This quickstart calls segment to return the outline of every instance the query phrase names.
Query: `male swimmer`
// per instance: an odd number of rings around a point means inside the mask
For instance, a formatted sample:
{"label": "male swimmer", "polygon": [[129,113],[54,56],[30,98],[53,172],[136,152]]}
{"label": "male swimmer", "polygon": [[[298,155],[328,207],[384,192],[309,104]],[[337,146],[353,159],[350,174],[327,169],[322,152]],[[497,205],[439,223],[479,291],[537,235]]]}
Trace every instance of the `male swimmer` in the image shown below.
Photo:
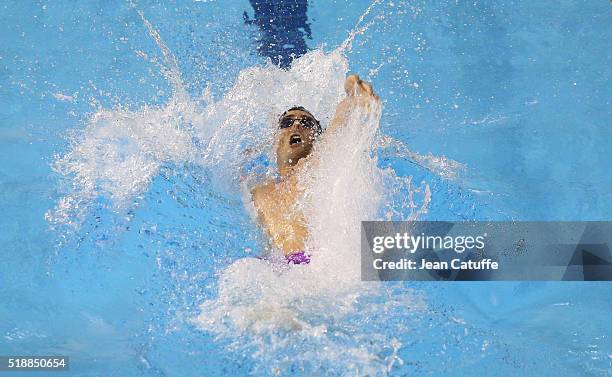
{"label": "male swimmer", "polygon": [[308,264],[311,258],[305,253],[305,243],[308,237],[307,225],[302,212],[297,205],[303,193],[297,178],[300,170],[307,166],[306,161],[318,158],[310,156],[315,143],[333,143],[336,131],[346,125],[352,110],[369,111],[372,101],[378,102],[379,98],[374,94],[370,84],[361,80],[358,75],[349,75],[345,82],[346,97],[338,104],[335,114],[324,134],[318,120],[309,111],[302,107],[293,107],[282,114],[279,120],[276,141],[276,160],[280,178],[276,180],[271,180],[250,190],[257,213],[258,219],[271,240],[272,245],[283,252],[288,264]]}

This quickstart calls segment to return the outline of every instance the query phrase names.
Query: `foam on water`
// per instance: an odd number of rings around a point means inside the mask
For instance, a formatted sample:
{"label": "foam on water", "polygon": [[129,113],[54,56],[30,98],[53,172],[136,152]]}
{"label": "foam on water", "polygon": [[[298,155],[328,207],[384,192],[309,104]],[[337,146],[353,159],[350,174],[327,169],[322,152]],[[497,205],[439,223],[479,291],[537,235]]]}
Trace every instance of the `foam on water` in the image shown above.
{"label": "foam on water", "polygon": [[[330,373],[353,375],[385,375],[399,359],[397,353],[401,343],[392,335],[399,329],[370,323],[371,318],[388,315],[389,304],[400,305],[405,312],[424,309],[423,300],[409,290],[399,295],[389,295],[379,286],[360,282],[360,220],[377,219],[379,211],[385,201],[384,179],[389,177],[377,167],[376,160],[372,153],[375,148],[381,109],[379,104],[372,102],[370,112],[358,108],[351,115],[347,126],[338,130],[332,137],[316,147],[312,161],[301,170],[300,183],[305,189],[302,206],[309,228],[308,252],[312,254],[312,261],[310,265],[284,268],[269,262],[252,258],[239,260],[220,274],[218,297],[201,304],[202,313],[194,322],[201,328],[231,340],[234,347],[252,351],[258,367],[267,373],[296,370],[312,373],[320,369]],[[337,84],[343,83],[344,74],[338,78]],[[342,55],[336,55],[340,60],[339,64],[344,65]]]}
{"label": "foam on water", "polygon": [[[199,328],[229,341],[233,350],[252,352],[256,372],[279,374],[299,369],[310,374],[324,371],[341,375],[386,375],[400,360],[397,353],[402,343],[393,335],[405,330],[400,324],[391,325],[383,319],[397,309],[404,315],[425,309],[424,299],[415,291],[360,282],[360,221],[380,219],[413,219],[424,213],[431,198],[426,183],[414,188],[410,177],[399,177],[390,169],[378,168],[376,154],[379,146],[400,145],[379,134],[380,104],[372,102],[370,111],[358,110],[353,112],[346,127],[339,130],[330,141],[316,147],[317,160],[300,173],[300,182],[305,191],[302,205],[309,227],[308,249],[312,256],[312,264],[304,266],[284,267],[254,258],[239,259],[219,274],[217,296],[201,304],[201,314],[192,321]],[[348,62],[344,54],[351,41],[331,52],[315,50],[294,61],[289,71],[271,65],[251,67],[240,72],[232,88],[217,101],[207,95],[192,100],[184,89],[175,59],[154,28],[141,14],[148,32],[162,50],[165,76],[175,90],[168,103],[132,111],[124,109],[100,110],[91,116],[87,126],[73,138],[70,150],[57,158],[54,167],[72,184],[66,195],[47,216],[51,223],[78,226],[87,215],[92,202],[103,196],[118,209],[131,205],[133,198],[143,193],[164,164],[195,164],[209,168],[215,177],[215,183],[239,192],[246,171],[245,167],[262,155],[273,161],[273,140],[277,116],[291,106],[304,105],[326,126],[334,114],[336,105],[344,96],[343,84],[348,71]],[[457,166],[444,159],[431,156],[417,160],[433,171],[447,178]]]}

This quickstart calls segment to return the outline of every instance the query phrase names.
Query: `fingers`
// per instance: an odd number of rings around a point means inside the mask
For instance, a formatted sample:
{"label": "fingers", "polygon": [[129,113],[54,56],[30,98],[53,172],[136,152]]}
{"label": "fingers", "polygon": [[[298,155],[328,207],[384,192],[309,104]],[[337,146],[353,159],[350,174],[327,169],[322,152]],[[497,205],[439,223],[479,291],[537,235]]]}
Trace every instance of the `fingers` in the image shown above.
{"label": "fingers", "polygon": [[360,79],[358,75],[349,75],[345,82],[345,91],[348,96],[360,96],[362,95],[373,96],[374,94],[371,84],[367,82]]}
{"label": "fingers", "polygon": [[363,91],[369,95],[373,95],[373,91],[372,87],[370,83],[364,81],[360,81],[359,83],[362,90]]}
{"label": "fingers", "polygon": [[355,94],[355,88],[360,80],[359,76],[357,75],[349,75],[346,80],[344,85],[345,91],[347,95],[351,95]]}

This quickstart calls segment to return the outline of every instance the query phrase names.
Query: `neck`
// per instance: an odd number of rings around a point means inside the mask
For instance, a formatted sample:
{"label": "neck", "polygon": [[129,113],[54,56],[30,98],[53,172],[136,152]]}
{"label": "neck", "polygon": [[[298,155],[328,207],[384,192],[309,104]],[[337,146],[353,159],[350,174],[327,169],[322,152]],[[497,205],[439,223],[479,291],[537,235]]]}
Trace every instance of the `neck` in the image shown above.
{"label": "neck", "polygon": [[279,168],[279,173],[281,177],[282,178],[286,178],[290,176],[294,173],[295,169],[295,165],[291,165],[287,164],[282,166]]}

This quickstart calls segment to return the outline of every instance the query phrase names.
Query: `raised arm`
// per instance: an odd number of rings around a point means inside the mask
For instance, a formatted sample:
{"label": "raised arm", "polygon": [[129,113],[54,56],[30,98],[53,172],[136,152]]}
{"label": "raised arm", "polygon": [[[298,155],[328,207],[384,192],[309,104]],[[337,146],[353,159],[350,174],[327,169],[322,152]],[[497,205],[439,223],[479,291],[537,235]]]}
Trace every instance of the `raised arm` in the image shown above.
{"label": "raised arm", "polygon": [[338,129],[345,126],[347,124],[350,114],[359,107],[367,111],[370,111],[372,106],[380,101],[378,96],[374,94],[371,84],[360,79],[358,75],[349,75],[345,82],[345,91],[347,96],[337,106],[335,114],[325,131],[322,137],[326,139],[326,134],[332,134]]}
{"label": "raised arm", "polygon": [[380,100],[378,96],[374,94],[372,87],[370,84],[360,79],[358,75],[349,75],[346,79],[344,87],[347,96],[337,105],[335,114],[330,123],[322,134],[317,142],[321,146],[307,157],[299,160],[297,166],[311,165],[311,167],[315,166],[319,163],[322,147],[325,149],[329,147],[329,143],[334,143],[336,132],[346,126],[352,114],[356,112],[362,115],[368,114],[380,105]]}

